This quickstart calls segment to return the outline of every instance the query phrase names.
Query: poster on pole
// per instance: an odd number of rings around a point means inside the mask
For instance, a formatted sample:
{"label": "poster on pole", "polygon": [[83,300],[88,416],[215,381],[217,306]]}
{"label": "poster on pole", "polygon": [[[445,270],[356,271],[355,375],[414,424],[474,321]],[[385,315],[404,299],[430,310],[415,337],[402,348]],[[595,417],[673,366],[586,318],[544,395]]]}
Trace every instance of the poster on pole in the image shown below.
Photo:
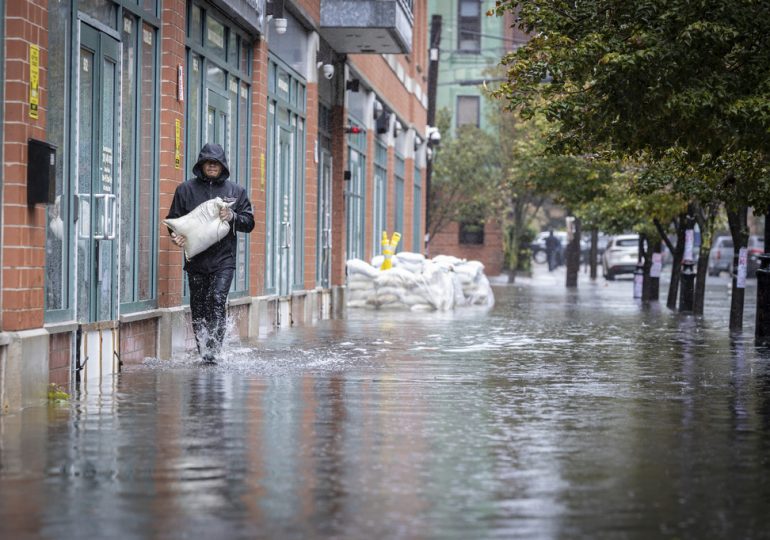
{"label": "poster on pole", "polygon": [[736,276],[736,288],[745,288],[746,284],[747,270],[747,247],[742,247],[739,251],[738,262],[738,266]]}
{"label": "poster on pole", "polygon": [[655,278],[660,278],[662,271],[662,253],[652,253],[652,263],[650,269],[650,277]]}
{"label": "poster on pole", "polygon": [[683,260],[686,261],[693,261],[694,259],[693,251],[694,245],[694,229],[687,229],[685,232],[685,246]]}

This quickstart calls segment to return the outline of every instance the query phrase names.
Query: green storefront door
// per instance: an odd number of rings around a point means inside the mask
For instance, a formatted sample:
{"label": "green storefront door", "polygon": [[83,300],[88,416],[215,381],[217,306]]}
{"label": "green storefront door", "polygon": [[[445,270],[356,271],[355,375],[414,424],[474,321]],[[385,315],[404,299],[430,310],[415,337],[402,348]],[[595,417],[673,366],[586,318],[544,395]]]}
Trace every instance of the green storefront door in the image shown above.
{"label": "green storefront door", "polygon": [[318,219],[319,241],[319,264],[318,281],[323,288],[329,288],[331,283],[332,235],[332,209],[331,202],[332,154],[326,149],[322,149],[320,153],[319,176],[319,210]]}
{"label": "green storefront door", "polygon": [[118,158],[118,100],[120,83],[119,46],[117,41],[87,25],[81,23],[81,37],[78,90],[78,114],[77,199],[78,206],[77,243],[77,312],[79,322],[86,323],[115,319],[117,312],[117,282],[115,278],[117,257],[117,202],[116,195],[119,191],[117,170]]}
{"label": "green storefront door", "polygon": [[118,169],[120,155],[118,131],[119,127],[119,91],[120,87],[119,42],[110,36],[82,22],[77,70],[77,151],[75,188],[76,192],[76,310],[80,334],[78,341],[76,380],[85,383],[87,388],[95,388],[102,384],[102,378],[118,371],[117,354],[118,347],[117,328],[118,289],[117,268],[119,255],[117,245],[118,230],[117,195],[120,191]]}
{"label": "green storefront door", "polygon": [[293,169],[292,132],[280,126],[279,135],[278,154],[277,158],[279,175],[277,185],[277,214],[279,221],[279,248],[277,252],[277,262],[278,292],[280,296],[288,295],[291,291],[292,263],[292,234],[293,212],[292,203]]}

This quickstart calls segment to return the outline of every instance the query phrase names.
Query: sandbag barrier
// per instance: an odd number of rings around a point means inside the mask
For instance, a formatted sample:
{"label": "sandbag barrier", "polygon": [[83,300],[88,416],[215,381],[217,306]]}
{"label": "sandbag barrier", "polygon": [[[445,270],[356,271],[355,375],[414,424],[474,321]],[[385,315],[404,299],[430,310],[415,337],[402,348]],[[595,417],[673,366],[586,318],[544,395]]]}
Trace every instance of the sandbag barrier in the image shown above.
{"label": "sandbag barrier", "polygon": [[494,303],[494,297],[489,281],[484,273],[484,265],[478,261],[469,261],[451,256],[440,255],[428,260],[421,253],[401,252],[392,257],[392,269],[380,270],[384,260],[383,256],[374,257],[371,264],[359,259],[347,260],[347,307],[354,308],[425,311],[448,311],[460,306],[482,306],[491,307]]}

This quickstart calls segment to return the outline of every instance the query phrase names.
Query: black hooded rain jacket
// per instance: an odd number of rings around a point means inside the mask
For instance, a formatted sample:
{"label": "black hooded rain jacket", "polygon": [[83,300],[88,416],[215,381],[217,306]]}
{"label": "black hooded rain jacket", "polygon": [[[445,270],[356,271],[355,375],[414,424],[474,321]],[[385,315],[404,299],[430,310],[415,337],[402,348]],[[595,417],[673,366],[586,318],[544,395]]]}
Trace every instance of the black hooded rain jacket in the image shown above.
{"label": "black hooded rain jacket", "polygon": [[[167,219],[182,217],[204,202],[218,196],[226,202],[235,202],[231,207],[234,213],[229,234],[224,238],[190,260],[185,260],[184,268],[187,272],[207,274],[226,268],[236,269],[236,231],[248,233],[252,231],[255,225],[252,207],[244,188],[229,180],[230,173],[224,150],[219,144],[207,143],[201,150],[197,161],[193,168],[194,177],[179,185],[176,189]],[[222,164],[222,172],[218,178],[210,180],[203,175],[202,164],[207,161],[217,161]]]}

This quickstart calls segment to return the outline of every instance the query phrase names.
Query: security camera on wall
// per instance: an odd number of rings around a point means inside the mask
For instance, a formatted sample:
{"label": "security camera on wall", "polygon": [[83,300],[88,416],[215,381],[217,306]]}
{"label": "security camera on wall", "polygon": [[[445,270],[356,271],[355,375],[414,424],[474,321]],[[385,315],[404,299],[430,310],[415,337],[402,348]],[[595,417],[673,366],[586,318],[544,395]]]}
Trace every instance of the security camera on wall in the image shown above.
{"label": "security camera on wall", "polygon": [[323,65],[322,70],[322,71],[324,78],[328,80],[333,78],[335,71],[334,65],[329,63]]}

